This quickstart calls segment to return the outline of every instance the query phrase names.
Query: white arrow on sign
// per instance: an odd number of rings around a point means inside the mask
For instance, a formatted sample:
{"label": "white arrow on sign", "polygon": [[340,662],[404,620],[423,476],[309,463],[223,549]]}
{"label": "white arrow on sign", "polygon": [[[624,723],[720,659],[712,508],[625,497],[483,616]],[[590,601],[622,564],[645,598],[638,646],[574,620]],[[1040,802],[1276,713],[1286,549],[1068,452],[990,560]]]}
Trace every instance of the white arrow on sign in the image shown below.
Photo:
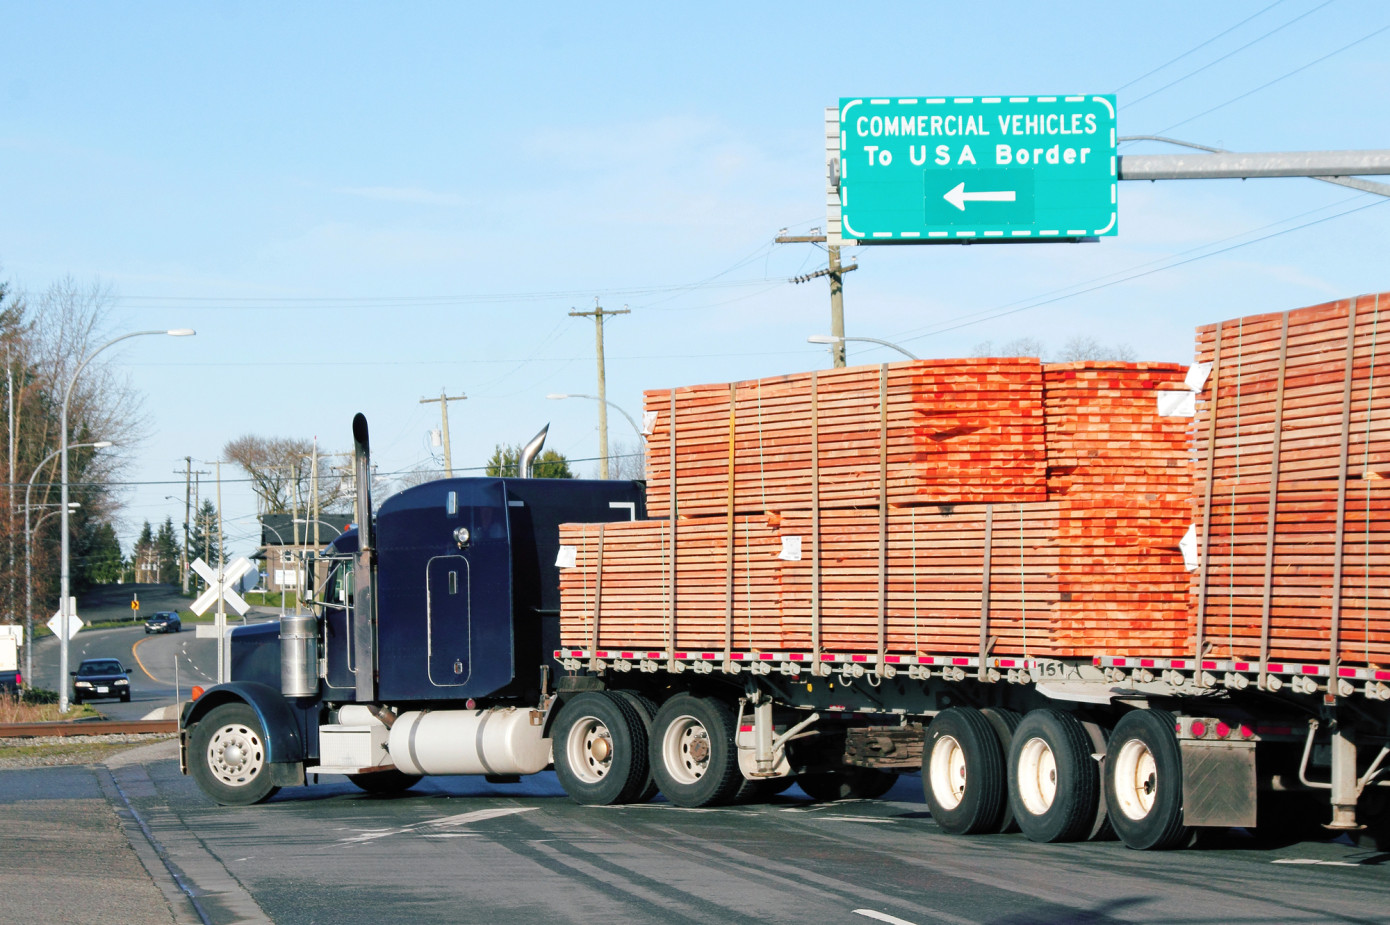
{"label": "white arrow on sign", "polygon": [[1016,192],[1012,190],[994,191],[966,192],[964,180],[944,194],[943,198],[959,210],[964,211],[966,202],[975,201],[1012,202],[1016,200]]}
{"label": "white arrow on sign", "polygon": [[253,563],[245,557],[239,557],[222,569],[220,574],[199,558],[192,563],[193,570],[208,583],[208,588],[193,603],[190,608],[195,614],[202,615],[221,597],[240,615],[244,616],[249,609],[249,604],[235,591],[235,586],[241,577],[254,568]]}

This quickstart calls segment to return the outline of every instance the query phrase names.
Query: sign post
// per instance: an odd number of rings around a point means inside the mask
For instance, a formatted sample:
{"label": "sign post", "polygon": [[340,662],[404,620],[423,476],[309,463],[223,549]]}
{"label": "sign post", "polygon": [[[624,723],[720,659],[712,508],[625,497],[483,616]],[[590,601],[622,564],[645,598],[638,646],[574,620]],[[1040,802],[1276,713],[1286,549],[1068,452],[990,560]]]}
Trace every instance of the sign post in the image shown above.
{"label": "sign post", "polygon": [[239,558],[215,571],[199,557],[192,564],[192,569],[207,582],[208,587],[192,604],[190,609],[201,617],[215,602],[218,606],[213,626],[202,624],[195,627],[196,637],[216,636],[218,643],[218,683],[224,683],[228,674],[228,653],[226,649],[226,618],[223,604],[229,604],[243,618],[250,606],[237,592],[236,586],[242,576],[254,568],[253,562],[243,556]]}
{"label": "sign post", "polygon": [[890,98],[845,98],[840,101],[838,139],[831,138],[832,157],[837,157],[840,237],[847,243],[961,243],[1092,238],[1117,234],[1117,196],[1116,109],[1113,95],[1074,96]]}

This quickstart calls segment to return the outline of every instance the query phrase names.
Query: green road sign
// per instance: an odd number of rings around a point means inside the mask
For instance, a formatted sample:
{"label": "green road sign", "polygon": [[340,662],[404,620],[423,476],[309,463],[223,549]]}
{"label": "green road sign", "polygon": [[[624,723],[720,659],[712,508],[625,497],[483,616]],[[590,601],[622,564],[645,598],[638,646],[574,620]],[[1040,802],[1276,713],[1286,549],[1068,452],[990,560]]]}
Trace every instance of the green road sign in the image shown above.
{"label": "green road sign", "polygon": [[868,242],[963,242],[987,240],[1021,241],[1117,234],[1117,171],[1115,101],[1113,94],[1084,96],[889,98],[848,98],[840,100],[840,163],[841,237]]}

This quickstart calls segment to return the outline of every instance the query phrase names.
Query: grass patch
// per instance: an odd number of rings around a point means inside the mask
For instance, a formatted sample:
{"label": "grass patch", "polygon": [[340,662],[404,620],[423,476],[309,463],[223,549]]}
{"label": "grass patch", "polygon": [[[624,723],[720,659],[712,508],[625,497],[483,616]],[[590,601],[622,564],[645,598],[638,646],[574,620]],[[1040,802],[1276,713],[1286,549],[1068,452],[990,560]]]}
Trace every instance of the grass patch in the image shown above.
{"label": "grass patch", "polygon": [[71,705],[67,714],[59,714],[58,693],[37,688],[26,690],[22,698],[13,694],[0,696],[0,723],[22,723],[68,721],[99,717],[100,713],[87,704]]}

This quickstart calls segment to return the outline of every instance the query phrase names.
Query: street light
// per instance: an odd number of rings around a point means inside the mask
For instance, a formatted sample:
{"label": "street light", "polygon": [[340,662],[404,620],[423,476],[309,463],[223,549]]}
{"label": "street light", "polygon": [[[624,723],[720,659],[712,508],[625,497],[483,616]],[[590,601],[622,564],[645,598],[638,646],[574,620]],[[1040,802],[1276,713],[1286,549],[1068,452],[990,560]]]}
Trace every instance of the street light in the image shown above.
{"label": "street light", "polygon": [[66,388],[60,416],[61,492],[61,568],[59,613],[60,625],[59,712],[65,714],[69,708],[67,679],[69,662],[69,640],[68,613],[70,586],[68,495],[69,490],[67,457],[68,441],[68,413],[71,396],[79,375],[85,366],[102,351],[123,340],[145,335],[191,336],[197,333],[192,329],[178,329],[137,331],[118,336],[101,345],[79,362]]}
{"label": "street light", "polygon": [[644,445],[647,437],[629,413],[614,403],[605,399],[600,399],[596,396],[586,394],[570,393],[551,393],[545,397],[550,400],[560,400],[574,398],[586,399],[598,401],[616,410],[626,418]]}
{"label": "street light", "polygon": [[[30,514],[31,494],[35,478],[47,463],[59,454],[60,450],[49,454],[35,467],[29,479],[25,494],[26,594],[25,624],[26,630],[26,644],[25,657],[26,661],[25,676],[32,679],[32,652],[33,638],[32,615],[33,611],[32,598],[33,587],[31,566],[32,552],[32,539],[30,523]],[[99,441],[74,445],[67,449],[89,448],[102,449],[113,445],[111,441]],[[49,514],[45,514],[40,518],[39,523]],[[32,528],[37,530],[37,524]]]}
{"label": "street light", "polygon": [[312,523],[327,526],[335,530],[339,537],[345,532],[342,529],[329,522],[318,519],[292,518],[293,523],[307,525]]}
{"label": "street light", "polygon": [[841,336],[833,335],[812,335],[807,338],[808,343],[829,345],[833,346],[842,344],[849,341],[873,343],[891,348],[901,353],[910,359],[915,360],[920,358],[904,348],[894,343],[884,340],[868,337]]}
{"label": "street light", "polygon": [[[261,520],[261,528],[269,530],[274,533],[282,546],[286,545],[282,536],[277,529]],[[285,615],[284,588],[282,583],[277,582],[280,586],[279,597],[280,595],[280,615],[283,620]]]}

